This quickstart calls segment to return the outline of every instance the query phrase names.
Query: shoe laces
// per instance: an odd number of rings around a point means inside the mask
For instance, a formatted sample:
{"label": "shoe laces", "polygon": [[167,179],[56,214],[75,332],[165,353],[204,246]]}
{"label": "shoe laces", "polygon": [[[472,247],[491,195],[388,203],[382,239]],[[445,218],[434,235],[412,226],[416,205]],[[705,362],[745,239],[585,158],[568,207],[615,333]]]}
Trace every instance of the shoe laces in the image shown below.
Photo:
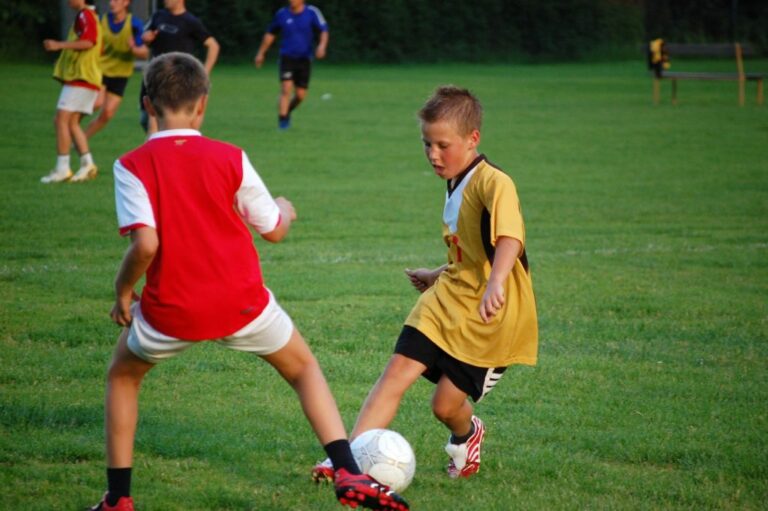
{"label": "shoe laces", "polygon": [[449,443],[445,448],[446,453],[452,458],[452,461],[456,469],[459,470],[463,469],[466,464],[467,458],[467,444],[455,444]]}

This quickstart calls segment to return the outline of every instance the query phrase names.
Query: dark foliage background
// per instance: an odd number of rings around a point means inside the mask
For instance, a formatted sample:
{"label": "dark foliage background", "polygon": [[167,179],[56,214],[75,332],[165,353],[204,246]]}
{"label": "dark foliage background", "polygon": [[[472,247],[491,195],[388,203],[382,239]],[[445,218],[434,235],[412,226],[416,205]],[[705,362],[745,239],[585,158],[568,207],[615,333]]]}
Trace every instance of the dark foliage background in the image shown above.
{"label": "dark foliage background", "polygon": [[[330,62],[381,62],[567,60],[636,55],[638,45],[654,36],[678,42],[727,42],[735,39],[752,43],[762,52],[768,51],[768,0],[472,0],[388,0],[384,2],[341,0],[314,0],[314,4],[321,8],[331,27]],[[274,11],[286,3],[281,0],[187,0],[188,9],[202,18],[222,45],[222,57],[228,60],[250,59],[255,53],[266,26]],[[61,37],[61,9],[55,0],[0,0],[0,17],[4,28],[0,33],[0,56],[9,59],[42,55],[41,40],[46,37]]]}

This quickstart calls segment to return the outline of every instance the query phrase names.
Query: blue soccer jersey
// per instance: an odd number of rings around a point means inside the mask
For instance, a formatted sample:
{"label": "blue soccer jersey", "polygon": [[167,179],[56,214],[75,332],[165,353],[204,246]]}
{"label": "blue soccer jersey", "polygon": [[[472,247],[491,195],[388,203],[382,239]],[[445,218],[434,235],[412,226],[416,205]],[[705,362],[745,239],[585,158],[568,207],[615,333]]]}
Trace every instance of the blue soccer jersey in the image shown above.
{"label": "blue soccer jersey", "polygon": [[312,58],[314,38],[317,33],[328,31],[328,26],[324,17],[318,7],[308,5],[299,13],[293,13],[287,6],[277,11],[267,30],[271,34],[281,34],[280,55],[295,58]]}

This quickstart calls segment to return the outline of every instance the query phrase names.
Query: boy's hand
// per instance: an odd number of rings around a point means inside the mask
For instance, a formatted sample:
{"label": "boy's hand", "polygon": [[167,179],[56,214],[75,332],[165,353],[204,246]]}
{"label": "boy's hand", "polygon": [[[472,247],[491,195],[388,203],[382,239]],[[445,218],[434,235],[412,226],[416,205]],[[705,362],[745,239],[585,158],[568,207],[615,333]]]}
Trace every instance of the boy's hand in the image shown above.
{"label": "boy's hand", "polygon": [[126,300],[121,298],[117,299],[110,313],[110,317],[117,325],[125,327],[130,326],[132,319],[131,308],[130,310],[131,303],[130,299]]}
{"label": "boy's hand", "polygon": [[43,42],[44,49],[47,51],[58,51],[61,49],[61,45],[59,41],[52,39],[45,39]]}
{"label": "boy's hand", "polygon": [[482,319],[487,324],[501,309],[504,305],[505,299],[504,287],[499,283],[493,281],[489,281],[479,307],[479,312]]}
{"label": "boy's hand", "polygon": [[263,53],[259,53],[255,56],[254,60],[254,64],[256,68],[261,68],[263,64],[265,59],[265,55]]}
{"label": "boy's hand", "polygon": [[288,219],[292,222],[297,218],[296,212],[294,207],[290,201],[284,197],[280,196],[280,197],[275,198],[275,202],[280,210],[282,215]]}
{"label": "boy's hand", "polygon": [[118,297],[110,313],[110,316],[115,323],[121,326],[126,327],[130,326],[132,319],[131,306],[133,301],[139,301],[139,297],[133,290],[128,297]]}
{"label": "boy's hand", "polygon": [[155,39],[157,35],[158,31],[156,30],[146,30],[142,35],[142,40],[143,40],[145,44],[151,44]]}
{"label": "boy's hand", "polygon": [[429,269],[423,268],[419,268],[417,269],[406,269],[405,273],[414,287],[421,293],[425,291],[434,284],[436,277],[435,272]]}

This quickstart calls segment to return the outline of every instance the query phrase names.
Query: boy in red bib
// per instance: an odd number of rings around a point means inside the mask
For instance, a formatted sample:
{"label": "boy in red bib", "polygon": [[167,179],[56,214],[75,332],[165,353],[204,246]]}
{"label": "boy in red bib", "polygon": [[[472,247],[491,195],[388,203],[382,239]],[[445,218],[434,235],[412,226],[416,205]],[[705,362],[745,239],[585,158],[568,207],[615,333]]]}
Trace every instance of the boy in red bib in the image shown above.
{"label": "boy in red bib", "polygon": [[[274,200],[241,148],[202,136],[199,131],[207,104],[209,81],[203,65],[189,54],[172,52],[153,59],[145,75],[147,111],[157,119],[160,130],[143,145],[116,160],[114,169],[119,232],[132,238],[115,282],[116,300],[110,317],[123,327],[108,373],[106,405],[107,494],[92,510],[133,511],[130,484],[134,438],[138,415],[138,391],[144,375],[157,364],[206,339],[231,349],[253,353],[271,364],[296,391],[306,416],[334,464],[336,496],[342,504],[379,509],[406,511],[409,505],[397,494],[360,472],[352,456],[344,427],[334,400],[317,360],[292,322],[263,282],[258,256],[248,225],[269,242],[281,241],[297,216],[291,203],[282,196]],[[133,302],[135,284],[146,273],[146,282],[139,302]]]}

